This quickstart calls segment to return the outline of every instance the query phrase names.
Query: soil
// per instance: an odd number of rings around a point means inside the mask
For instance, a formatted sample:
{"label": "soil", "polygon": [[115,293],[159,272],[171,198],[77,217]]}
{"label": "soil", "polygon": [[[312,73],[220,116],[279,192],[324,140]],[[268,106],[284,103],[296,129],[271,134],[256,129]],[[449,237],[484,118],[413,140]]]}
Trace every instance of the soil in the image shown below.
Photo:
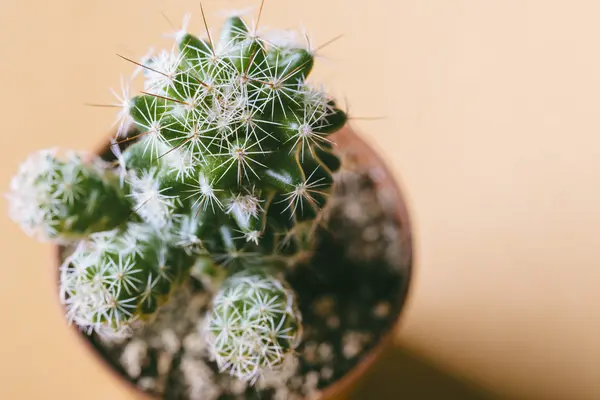
{"label": "soil", "polygon": [[376,171],[364,167],[339,173],[331,204],[328,226],[317,231],[317,248],[312,259],[287,272],[287,280],[297,292],[304,325],[303,338],[295,356],[286,360],[283,371],[262,377],[253,387],[220,372],[215,363],[208,359],[201,328],[212,297],[210,288],[193,279],[159,312],[155,320],[128,339],[108,340],[95,335],[85,336],[105,360],[127,380],[142,390],[159,398],[183,400],[269,399],[276,400],[318,399],[324,389],[347,374],[378,342],[396,321],[406,293],[410,259],[407,225],[396,216],[398,204],[388,202],[374,183]]}

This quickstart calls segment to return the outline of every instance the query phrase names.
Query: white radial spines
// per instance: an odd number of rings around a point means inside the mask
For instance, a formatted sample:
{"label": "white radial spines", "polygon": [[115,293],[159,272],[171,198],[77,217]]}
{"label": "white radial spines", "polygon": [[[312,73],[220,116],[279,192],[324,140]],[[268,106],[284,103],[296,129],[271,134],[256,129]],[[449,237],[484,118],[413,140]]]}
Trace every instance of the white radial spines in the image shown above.
{"label": "white radial spines", "polygon": [[72,152],[68,153],[65,161],[57,159],[57,149],[47,149],[33,153],[21,164],[17,173],[10,182],[7,197],[9,205],[9,216],[22,227],[26,233],[42,241],[52,240],[61,242],[68,240],[60,236],[57,229],[62,222],[66,229],[78,219],[80,215],[69,215],[69,210],[76,203],[81,203],[86,195],[89,201],[87,206],[94,206],[93,202],[100,196],[101,187],[83,187],[91,174],[96,174],[100,177],[104,166],[97,162],[87,162],[83,154]]}
{"label": "white radial spines", "polygon": [[[158,233],[147,225],[134,223],[129,223],[124,231],[119,229],[91,234],[87,240],[80,241],[73,251],[65,260],[60,269],[60,298],[66,309],[66,315],[69,322],[77,324],[81,329],[89,333],[95,331],[99,333],[125,335],[131,332],[131,328],[141,324],[142,307],[157,302],[157,284],[171,281],[169,274],[173,267],[166,264],[167,242],[164,237],[152,240]],[[154,273],[149,268],[160,265]]]}
{"label": "white radial spines", "polygon": [[175,79],[183,60],[183,54],[178,52],[175,45],[170,51],[164,50],[144,61],[144,74],[145,76],[144,89],[160,95],[166,94],[170,88],[174,87]]}
{"label": "white radial spines", "polygon": [[[67,308],[67,319],[86,331],[96,330],[105,325],[118,332],[136,320],[134,313],[137,306],[137,300],[134,290],[140,282],[140,269],[136,267],[133,261],[133,255],[117,240],[119,232],[115,230],[91,235],[89,240],[80,242],[75,250],[65,261],[61,267],[61,299]],[[117,257],[106,257],[110,253]]]}
{"label": "white radial spines", "polygon": [[298,345],[301,334],[301,317],[294,305],[294,296],[292,291],[284,286],[276,279],[263,273],[242,272],[229,278],[214,300],[212,313],[206,327],[209,335],[209,348],[220,369],[240,379],[253,382],[266,371],[274,370],[281,366],[285,357]]}
{"label": "white radial spines", "polygon": [[189,189],[184,190],[184,200],[193,199],[192,209],[196,210],[200,209],[205,212],[208,206],[214,213],[215,209],[215,205],[219,209],[223,209],[223,205],[218,197],[217,193],[221,191],[221,189],[216,189],[213,182],[212,182],[206,177],[204,173],[200,172],[196,178],[194,178],[192,182],[187,185]]}
{"label": "white radial spines", "polygon": [[288,203],[283,211],[291,210],[291,217],[298,212],[298,208],[300,208],[300,212],[303,212],[305,204],[311,206],[316,212],[320,208],[315,198],[315,195],[328,196],[325,191],[320,190],[320,188],[326,186],[325,178],[320,178],[314,179],[313,177],[320,168],[316,168],[308,177],[305,181],[294,186],[293,190],[283,195],[284,199],[280,202]]}
{"label": "white radial spines", "polygon": [[237,194],[230,198],[227,207],[226,212],[234,217],[240,227],[245,232],[251,230],[251,224],[252,220],[258,218],[259,214],[264,212],[261,203],[262,201],[251,191],[248,193]]}
{"label": "white radial spines", "polygon": [[169,187],[161,187],[161,181],[157,178],[158,170],[154,168],[137,174],[130,174],[129,182],[131,190],[130,197],[132,197],[135,203],[135,211],[149,224],[154,227],[159,229],[164,227],[170,222],[175,209],[179,206],[181,201],[177,195],[168,195],[164,193],[172,189]]}

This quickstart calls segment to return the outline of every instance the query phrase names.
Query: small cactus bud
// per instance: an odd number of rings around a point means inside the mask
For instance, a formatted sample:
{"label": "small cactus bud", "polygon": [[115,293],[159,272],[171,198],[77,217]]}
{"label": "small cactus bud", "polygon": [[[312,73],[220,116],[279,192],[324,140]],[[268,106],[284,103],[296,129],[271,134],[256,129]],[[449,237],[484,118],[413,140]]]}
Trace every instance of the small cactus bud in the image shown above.
{"label": "small cactus bud", "polygon": [[81,241],[73,252],[65,261],[61,269],[61,298],[67,309],[67,318],[85,330],[103,330],[121,332],[130,328],[138,321],[142,321],[155,312],[158,306],[165,302],[172,291],[187,275],[195,260],[182,249],[172,247],[163,236],[147,225],[130,223],[124,232],[116,230],[92,234],[88,240]]}
{"label": "small cactus bud", "polygon": [[292,352],[297,345],[301,335],[301,316],[296,307],[293,291],[280,281],[264,272],[251,270],[235,274],[226,279],[213,301],[213,309],[209,318],[208,327],[210,350],[220,369],[240,379],[254,381],[266,370],[277,369],[282,363],[286,355]]}
{"label": "small cactus bud", "polygon": [[29,234],[41,240],[50,240],[64,242],[84,237],[91,233],[113,229],[123,223],[132,211],[132,205],[126,196],[125,189],[120,186],[118,174],[111,170],[97,157],[91,157],[91,161],[85,161],[81,154],[70,153],[65,161],[58,159],[55,150],[44,150],[35,153],[26,159],[20,167],[18,174],[12,179],[8,196],[11,217]]}

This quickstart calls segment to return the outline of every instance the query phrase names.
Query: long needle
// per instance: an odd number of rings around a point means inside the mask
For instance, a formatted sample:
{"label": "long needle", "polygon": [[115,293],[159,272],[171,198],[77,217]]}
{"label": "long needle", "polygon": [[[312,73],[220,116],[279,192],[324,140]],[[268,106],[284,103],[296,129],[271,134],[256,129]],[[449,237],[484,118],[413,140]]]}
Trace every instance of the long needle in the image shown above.
{"label": "long needle", "polygon": [[211,49],[213,52],[214,54],[215,49],[207,22],[205,14],[202,3],[200,0],[200,7],[204,25],[206,30],[211,47]]}

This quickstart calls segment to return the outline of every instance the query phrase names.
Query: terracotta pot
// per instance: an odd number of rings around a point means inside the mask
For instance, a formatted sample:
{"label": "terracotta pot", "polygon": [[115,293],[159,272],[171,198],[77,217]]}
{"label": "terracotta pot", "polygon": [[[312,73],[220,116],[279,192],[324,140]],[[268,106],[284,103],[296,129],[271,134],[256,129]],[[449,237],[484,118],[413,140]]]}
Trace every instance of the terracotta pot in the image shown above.
{"label": "terracotta pot", "polygon": [[[371,177],[375,183],[380,201],[388,205],[384,210],[391,213],[387,217],[395,220],[401,225],[403,255],[407,258],[402,262],[404,272],[397,306],[398,312],[389,330],[383,335],[378,344],[353,367],[345,376],[323,390],[321,400],[340,400],[348,397],[350,393],[362,383],[370,370],[387,348],[393,346],[394,336],[398,333],[402,311],[407,297],[411,280],[413,263],[413,252],[411,228],[406,204],[397,183],[392,174],[378,154],[359,136],[347,126],[331,137],[336,144],[339,152],[344,155],[345,166],[368,166],[371,173]],[[120,374],[116,367],[103,357],[85,336],[76,331],[78,339],[101,361],[118,379],[123,381],[132,388],[140,399],[152,399],[150,395],[143,393],[134,385]],[[103,155],[109,148],[105,144],[98,153]],[[61,248],[58,248],[57,257],[60,266],[61,254]]]}
{"label": "terracotta pot", "polygon": [[362,383],[370,370],[387,348],[393,347],[394,337],[398,333],[402,313],[407,297],[412,276],[413,258],[412,232],[406,204],[398,185],[392,174],[378,154],[358,135],[348,127],[336,134],[334,140],[339,150],[346,154],[348,160],[359,165],[366,165],[370,167],[371,175],[376,184],[380,201],[394,206],[388,208],[394,212],[387,217],[398,221],[402,229],[401,245],[404,250],[403,254],[408,258],[402,263],[406,269],[398,302],[399,311],[389,331],[382,337],[377,345],[365,356],[342,378],[323,390],[323,400],[339,400],[347,398],[351,392]]}

